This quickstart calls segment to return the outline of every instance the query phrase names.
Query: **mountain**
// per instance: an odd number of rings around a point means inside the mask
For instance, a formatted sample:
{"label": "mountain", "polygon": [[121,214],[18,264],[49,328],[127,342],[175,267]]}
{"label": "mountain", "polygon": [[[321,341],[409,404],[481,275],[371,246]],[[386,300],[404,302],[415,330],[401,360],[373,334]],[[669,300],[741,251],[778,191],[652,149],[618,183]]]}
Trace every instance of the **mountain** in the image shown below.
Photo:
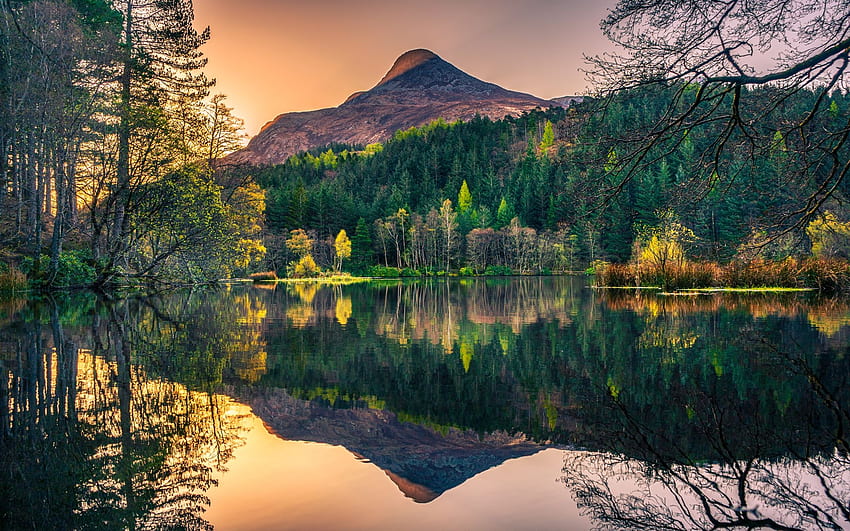
{"label": "mountain", "polygon": [[332,143],[358,144],[363,145],[386,140],[396,131],[422,125],[439,118],[449,121],[469,120],[478,115],[497,120],[507,115],[517,115],[532,109],[565,105],[561,102],[544,100],[528,94],[507,90],[497,85],[480,80],[462,71],[428,50],[418,49],[403,53],[375,87],[367,91],[354,93],[338,107],[311,111],[282,114],[264,126],[245,148],[230,155],[225,160],[226,164],[251,164],[260,165],[282,163],[293,154]]}

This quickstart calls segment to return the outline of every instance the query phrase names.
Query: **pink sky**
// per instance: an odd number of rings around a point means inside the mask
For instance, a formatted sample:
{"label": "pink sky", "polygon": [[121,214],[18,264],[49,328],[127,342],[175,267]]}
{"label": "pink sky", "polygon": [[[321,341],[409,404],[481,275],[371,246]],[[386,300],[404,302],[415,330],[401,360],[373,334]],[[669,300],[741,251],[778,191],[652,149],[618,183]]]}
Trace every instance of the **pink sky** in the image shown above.
{"label": "pink sky", "polygon": [[370,88],[376,84],[400,54],[410,49],[427,48],[469,74],[508,88],[546,98],[585,93],[587,85],[582,72],[584,54],[598,54],[609,47],[598,25],[614,2],[610,0],[434,0],[422,1],[400,0],[195,0],[196,27],[211,26],[212,37],[204,49],[209,60],[207,74],[219,81],[213,91],[226,94],[235,114],[245,120],[245,131],[252,137],[263,124],[282,113],[337,106],[353,92]]}

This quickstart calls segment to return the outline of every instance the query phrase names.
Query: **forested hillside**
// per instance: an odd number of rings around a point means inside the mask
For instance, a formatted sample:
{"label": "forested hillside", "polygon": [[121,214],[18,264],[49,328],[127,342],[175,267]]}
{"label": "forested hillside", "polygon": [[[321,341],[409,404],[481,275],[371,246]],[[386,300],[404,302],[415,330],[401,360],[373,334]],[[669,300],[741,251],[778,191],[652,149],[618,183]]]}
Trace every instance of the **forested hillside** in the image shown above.
{"label": "forested hillside", "polygon": [[[703,171],[714,152],[718,134],[727,134],[729,143],[747,143],[746,131],[720,131],[711,123],[697,124],[680,137],[654,147],[641,161],[619,161],[618,152],[629,148],[624,131],[654,123],[669,103],[669,93],[629,91],[601,106],[593,101],[572,108],[538,111],[494,122],[482,117],[466,123],[435,122],[425,127],[400,132],[383,145],[357,146],[334,145],[290,158],[287,163],[258,170],[253,176],[267,192],[267,229],[275,236],[268,245],[270,265],[281,270],[292,258],[283,242],[292,229],[306,229],[314,241],[314,253],[320,265],[332,262],[332,241],[341,229],[354,236],[355,255],[349,266],[356,270],[373,263],[403,268],[428,269],[507,267],[523,273],[584,268],[594,260],[624,262],[633,255],[635,243],[646,245],[653,236],[671,230],[690,258],[725,262],[746,249],[770,258],[811,254],[814,238],[816,253],[843,254],[848,233],[847,212],[840,204],[848,185],[839,182],[831,199],[818,207],[821,221],[801,223],[794,215],[820,184],[814,179],[800,180],[797,144],[807,141],[786,131],[805,117],[804,111],[818,95],[806,90],[785,102],[775,122],[759,124],[775,138],[770,150],[752,156],[743,148],[739,158],[734,149],[719,155],[718,166],[725,171],[705,175]],[[850,103],[845,95],[834,93],[825,104],[834,123],[818,124],[824,135],[840,125]],[[743,95],[754,113],[765,98],[762,90]]]}

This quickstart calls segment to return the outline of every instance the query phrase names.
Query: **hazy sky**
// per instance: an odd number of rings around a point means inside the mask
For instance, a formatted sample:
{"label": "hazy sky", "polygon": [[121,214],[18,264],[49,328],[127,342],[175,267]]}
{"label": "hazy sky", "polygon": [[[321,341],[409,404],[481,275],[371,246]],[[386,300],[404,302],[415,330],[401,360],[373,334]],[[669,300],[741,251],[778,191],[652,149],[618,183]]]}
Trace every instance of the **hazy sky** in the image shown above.
{"label": "hazy sky", "polygon": [[598,26],[614,0],[194,0],[197,28],[209,25],[213,36],[204,48],[209,61],[207,73],[219,81],[213,91],[225,93],[237,116],[245,119],[247,133],[252,137],[262,125],[282,113],[337,106],[353,92],[373,87],[405,50],[427,48],[469,74],[505,87],[547,98],[583,93],[587,85],[582,72],[584,54],[598,54],[609,47]]}

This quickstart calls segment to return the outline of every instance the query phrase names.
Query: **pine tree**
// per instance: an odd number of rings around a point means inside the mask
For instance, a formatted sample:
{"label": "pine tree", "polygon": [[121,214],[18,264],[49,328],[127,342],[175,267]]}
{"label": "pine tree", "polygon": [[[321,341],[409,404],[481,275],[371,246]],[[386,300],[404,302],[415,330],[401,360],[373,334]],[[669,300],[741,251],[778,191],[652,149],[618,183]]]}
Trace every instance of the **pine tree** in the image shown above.
{"label": "pine tree", "polygon": [[554,133],[552,121],[546,120],[542,137],[542,139],[538,147],[539,153],[544,154],[551,148],[554,143]]}
{"label": "pine tree", "polygon": [[112,226],[108,236],[108,263],[101,273],[98,284],[109,282],[114,274],[114,265],[122,259],[127,250],[128,235],[131,229],[128,216],[132,208],[133,188],[140,183],[149,180],[149,176],[132,174],[140,167],[131,160],[133,143],[137,142],[140,122],[148,126],[157,123],[156,118],[168,115],[169,105],[177,106],[178,102],[196,102],[206,96],[212,83],[200,71],[208,62],[199,49],[209,38],[209,27],[199,33],[193,27],[194,14],[191,0],[122,0],[114,5],[124,18],[118,85],[118,107],[116,184],[113,203]]}
{"label": "pine tree", "polygon": [[462,215],[467,213],[471,209],[472,205],[473,199],[466,180],[464,179],[460,188],[458,195],[458,213]]}
{"label": "pine tree", "polygon": [[358,219],[354,235],[351,241],[351,248],[350,267],[353,272],[364,272],[373,262],[373,257],[372,238],[367,224],[362,217]]}
{"label": "pine tree", "polygon": [[511,221],[515,216],[514,210],[511,204],[507,201],[505,197],[502,197],[497,211],[496,220],[496,228],[500,229],[509,225]]}

